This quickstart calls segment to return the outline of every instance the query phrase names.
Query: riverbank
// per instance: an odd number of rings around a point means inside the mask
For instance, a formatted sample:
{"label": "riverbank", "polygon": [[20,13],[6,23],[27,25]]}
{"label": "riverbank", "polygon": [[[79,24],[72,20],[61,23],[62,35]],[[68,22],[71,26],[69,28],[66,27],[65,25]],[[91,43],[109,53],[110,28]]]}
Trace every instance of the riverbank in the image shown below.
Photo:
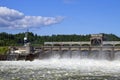
{"label": "riverbank", "polygon": [[9,52],[9,47],[7,46],[2,46],[4,47],[0,47],[0,55],[4,55],[7,54],[8,50]]}

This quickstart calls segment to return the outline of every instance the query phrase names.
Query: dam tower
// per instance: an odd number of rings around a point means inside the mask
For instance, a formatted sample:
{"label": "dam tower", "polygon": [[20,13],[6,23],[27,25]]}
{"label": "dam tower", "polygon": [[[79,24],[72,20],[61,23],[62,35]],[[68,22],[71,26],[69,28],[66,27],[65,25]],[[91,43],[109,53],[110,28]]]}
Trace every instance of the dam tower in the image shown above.
{"label": "dam tower", "polygon": [[102,46],[103,42],[103,34],[91,34],[90,43],[91,41],[90,45],[91,43],[91,46]]}
{"label": "dam tower", "polygon": [[26,54],[30,54],[31,50],[30,49],[30,43],[28,39],[28,31],[29,33],[28,29],[25,33],[24,41],[24,45],[26,49]]}

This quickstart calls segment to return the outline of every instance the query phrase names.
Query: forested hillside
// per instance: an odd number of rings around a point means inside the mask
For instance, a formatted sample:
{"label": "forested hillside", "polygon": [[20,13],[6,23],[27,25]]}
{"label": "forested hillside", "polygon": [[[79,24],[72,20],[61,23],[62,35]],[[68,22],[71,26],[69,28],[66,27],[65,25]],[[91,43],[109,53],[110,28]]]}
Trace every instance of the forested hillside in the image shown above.
{"label": "forested hillside", "polygon": [[[29,41],[33,44],[31,45],[42,45],[44,42],[49,41],[58,41],[56,42],[65,41],[89,41],[90,39],[90,35],[74,35],[76,34],[70,35],[58,35],[46,36],[42,36],[35,34],[34,34],[31,32],[28,33],[28,37]],[[25,44],[24,43],[24,39],[23,41],[25,34],[26,33],[11,34],[10,34],[3,32],[4,33],[0,33],[0,46],[17,46]],[[104,36],[104,40],[111,41],[119,41],[120,39],[120,37],[117,36],[113,34],[103,34]]]}

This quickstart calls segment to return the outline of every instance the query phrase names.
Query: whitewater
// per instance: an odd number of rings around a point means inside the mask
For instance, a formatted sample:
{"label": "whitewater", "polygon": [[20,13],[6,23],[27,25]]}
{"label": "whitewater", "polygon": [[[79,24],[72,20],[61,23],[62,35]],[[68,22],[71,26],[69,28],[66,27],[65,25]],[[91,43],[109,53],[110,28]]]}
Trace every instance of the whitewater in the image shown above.
{"label": "whitewater", "polygon": [[7,80],[40,80],[62,80],[67,79],[72,80],[76,79],[77,80],[87,80],[93,79],[97,80],[104,79],[109,80],[116,79],[120,79],[120,60],[109,61],[107,60],[103,60],[85,59],[79,59],[77,58],[71,59],[65,58],[67,59],[50,58],[52,59],[47,59],[39,60],[39,59],[32,61],[0,61],[0,79]]}

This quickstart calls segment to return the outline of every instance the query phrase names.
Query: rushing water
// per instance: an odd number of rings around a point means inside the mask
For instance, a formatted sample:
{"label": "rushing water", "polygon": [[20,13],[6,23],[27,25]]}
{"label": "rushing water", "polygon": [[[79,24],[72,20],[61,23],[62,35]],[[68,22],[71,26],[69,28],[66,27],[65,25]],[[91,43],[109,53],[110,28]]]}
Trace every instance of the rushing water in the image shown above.
{"label": "rushing water", "polygon": [[84,59],[75,59],[77,58],[71,59],[64,59],[52,58],[50,59],[39,60],[29,61],[1,61],[0,64],[0,80],[119,80],[120,78],[120,61],[118,60],[113,61],[103,60]]}
{"label": "rushing water", "polygon": [[[99,53],[99,54],[95,52],[90,55],[89,54],[90,58],[88,58],[88,52],[82,52],[81,55],[79,51],[75,51],[71,53],[72,52],[67,51],[67,52],[65,51],[63,55],[62,53],[62,58],[60,58],[61,54],[60,52],[56,52],[48,53],[45,55],[49,54],[50,55],[48,58],[39,60],[40,59],[37,59],[33,61],[0,61],[0,80],[120,80],[120,52],[115,53],[115,60],[113,60],[111,61],[106,58],[110,57],[104,53]],[[98,58],[100,59],[97,59]]]}

